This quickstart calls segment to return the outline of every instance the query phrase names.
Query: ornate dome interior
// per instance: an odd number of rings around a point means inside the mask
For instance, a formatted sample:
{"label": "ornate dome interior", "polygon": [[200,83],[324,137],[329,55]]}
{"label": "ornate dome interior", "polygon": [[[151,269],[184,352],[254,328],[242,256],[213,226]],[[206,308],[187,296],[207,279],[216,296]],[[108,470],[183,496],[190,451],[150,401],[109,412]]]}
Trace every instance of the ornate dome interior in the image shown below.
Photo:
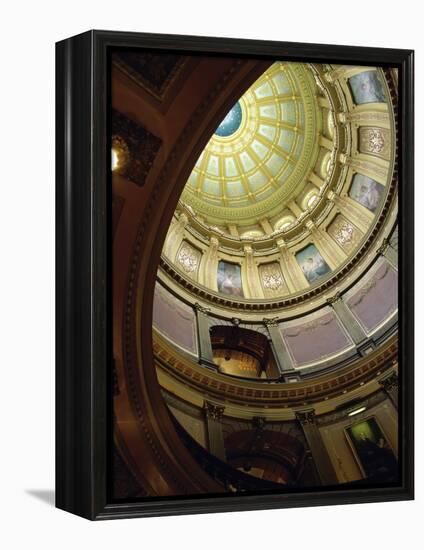
{"label": "ornate dome interior", "polygon": [[[350,413],[367,422],[371,410],[396,453],[397,405],[393,380],[397,378],[397,70],[343,65],[238,60],[228,69],[229,60],[193,60],[188,57],[175,65],[165,92],[150,93],[140,75],[138,59],[120,57],[115,60],[115,110],[137,112],[151,133],[148,151],[156,149],[141,186],[128,167],[131,149],[122,129],[127,123],[117,115],[112,143],[115,149],[114,194],[119,217],[114,244],[118,255],[125,254],[122,225],[123,211],[136,217],[138,195],[164,171],[163,181],[172,188],[164,159],[173,158],[175,174],[182,174],[177,195],[168,199],[170,222],[167,226],[156,274],[153,307],[153,331],[151,337],[155,373],[161,394],[181,439],[195,458],[207,463],[206,451],[249,478],[259,478],[283,485],[305,475],[306,451],[311,449],[315,463],[315,483],[351,483],[368,477],[348,449],[344,430],[351,424]],[[186,83],[188,98],[194,91],[207,97],[195,113],[183,121],[188,102],[179,101],[176,89]],[[323,441],[320,449],[314,448],[308,434],[309,414]],[[250,434],[260,434],[262,448],[254,457]],[[180,150],[172,141],[164,121],[181,140]],[[227,84],[219,86],[211,81],[222,70]],[[136,321],[145,330],[143,309]],[[281,449],[277,458],[265,449]]]}
{"label": "ornate dome interior", "polygon": [[[315,84],[312,74],[302,65],[275,63],[243,94],[213,135],[197,161],[184,190],[181,200],[189,206],[210,225],[215,225],[228,232],[228,225],[236,226],[238,235],[263,235],[263,229],[257,225],[260,216],[278,218],[293,197],[305,190],[306,176],[316,161],[319,148],[315,138],[322,125],[322,116],[314,92]],[[237,125],[231,126],[232,132],[221,133],[220,128],[227,124],[228,117],[233,117]]]}
{"label": "ornate dome interior", "polygon": [[[352,285],[352,280],[368,269],[373,256],[364,254],[374,245],[374,251],[393,233],[396,215],[393,174],[395,161],[394,118],[390,103],[385,99],[391,95],[382,70],[363,68],[344,69],[343,79],[339,77],[340,68],[279,62],[271,65],[248,89],[231,109],[198,158],[183,191],[163,249],[162,268],[181,283],[185,282],[203,298],[237,309],[269,311],[288,306],[291,300],[298,304],[315,295],[321,304],[332,294]],[[356,82],[374,83],[377,87],[372,100],[355,104]],[[236,124],[230,133],[218,135],[219,128],[225,126],[237,107]],[[378,229],[379,239],[374,238]]]}

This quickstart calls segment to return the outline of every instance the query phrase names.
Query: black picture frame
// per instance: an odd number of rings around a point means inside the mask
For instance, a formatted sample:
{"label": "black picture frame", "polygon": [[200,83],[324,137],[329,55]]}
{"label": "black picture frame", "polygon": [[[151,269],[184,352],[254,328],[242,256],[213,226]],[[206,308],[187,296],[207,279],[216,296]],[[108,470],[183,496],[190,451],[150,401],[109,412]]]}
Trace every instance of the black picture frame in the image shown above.
{"label": "black picture frame", "polygon": [[[93,30],[56,43],[56,507],[92,520],[178,514],[216,512],[402,500],[412,499],[414,494],[414,381],[414,373],[413,212],[414,120],[413,51],[407,50],[262,41],[101,31]],[[400,239],[399,322],[400,354],[399,439],[401,484],[395,487],[360,487],[347,490],[319,490],[302,493],[166,498],[140,502],[113,503],[108,501],[108,450],[110,443],[110,405],[112,360],[110,350],[110,256],[108,244],[110,239],[111,197],[108,189],[109,143],[107,120],[108,98],[108,58],[110,50],[119,46],[208,53],[259,56],[276,59],[397,67],[399,71],[399,166],[400,184],[399,217]]]}

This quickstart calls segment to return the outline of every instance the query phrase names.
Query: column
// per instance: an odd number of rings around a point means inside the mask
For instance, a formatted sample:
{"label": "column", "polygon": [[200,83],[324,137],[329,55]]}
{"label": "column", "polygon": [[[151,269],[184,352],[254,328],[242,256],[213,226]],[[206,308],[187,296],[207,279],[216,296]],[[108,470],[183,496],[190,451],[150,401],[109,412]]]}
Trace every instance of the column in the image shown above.
{"label": "column", "polygon": [[225,408],[207,401],[204,401],[204,408],[206,420],[209,448],[210,453],[221,460],[226,461],[226,456],[222,426],[222,418]]}
{"label": "column", "polygon": [[174,261],[178,249],[183,239],[184,235],[184,231],[186,226],[188,222],[188,218],[185,213],[181,213],[177,221],[174,221],[169,230],[165,241],[163,249],[163,253],[172,261]]}
{"label": "column", "polygon": [[334,270],[347,259],[347,255],[337,243],[336,246],[334,241],[327,232],[315,226],[315,225],[312,221],[308,221],[306,225],[312,235],[315,244],[325,260],[326,260],[330,268]]}
{"label": "column", "polygon": [[283,239],[278,239],[276,243],[280,252],[280,264],[283,276],[291,293],[307,288],[309,285],[304,275],[293,254],[289,250]]}
{"label": "column", "polygon": [[271,342],[272,348],[279,372],[284,381],[286,376],[289,376],[292,380],[295,374],[298,378],[298,373],[294,368],[293,363],[282,336],[276,319],[270,319],[264,318],[263,321],[267,329]]}
{"label": "column", "polygon": [[398,254],[396,250],[390,245],[390,243],[389,239],[385,238],[381,246],[378,250],[377,252],[385,257],[393,267],[397,270],[398,268]]}
{"label": "column", "polygon": [[250,245],[244,245],[244,254],[245,260],[244,264],[242,268],[245,279],[242,287],[246,290],[246,286],[250,296],[245,296],[248,298],[264,298],[263,290],[260,284],[258,270],[257,266],[254,259],[253,250]]}
{"label": "column", "polygon": [[195,302],[196,317],[197,321],[197,328],[199,347],[199,363],[216,370],[217,368],[213,360],[213,355],[209,327],[209,317],[208,313],[210,310]]}
{"label": "column", "polygon": [[356,345],[363,343],[368,338],[364,330],[351,311],[343,300],[338,292],[334,297],[327,299],[327,303],[333,308],[338,318]]}
{"label": "column", "polygon": [[331,485],[338,484],[338,479],[327,450],[316,422],[315,410],[313,408],[309,409],[295,411],[296,418],[300,423],[317,469],[322,485]]}
{"label": "column", "polygon": [[379,379],[379,383],[383,388],[386,393],[392,402],[396,409],[398,409],[398,375],[396,371],[390,371],[389,373],[384,375],[383,377]]}
{"label": "column", "polygon": [[373,218],[373,214],[366,209],[348,197],[341,197],[337,195],[331,190],[328,194],[328,198],[346,218],[350,221],[364,233],[366,234]]}
{"label": "column", "polygon": [[201,264],[199,271],[199,283],[213,290],[217,291],[217,278],[218,256],[218,250],[219,242],[216,237],[210,237],[210,244],[205,254],[203,254]]}

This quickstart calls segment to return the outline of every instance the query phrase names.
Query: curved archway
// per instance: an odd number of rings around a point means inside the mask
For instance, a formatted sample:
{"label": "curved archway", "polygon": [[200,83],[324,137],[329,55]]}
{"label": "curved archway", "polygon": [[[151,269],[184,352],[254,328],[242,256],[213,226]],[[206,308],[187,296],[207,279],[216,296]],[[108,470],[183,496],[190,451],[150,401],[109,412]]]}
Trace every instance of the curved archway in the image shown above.
{"label": "curved archway", "polygon": [[[319,402],[323,414],[333,410],[340,395],[349,392],[373,378],[366,395],[380,390],[374,372],[381,373],[373,343],[344,302],[338,302],[341,293],[346,295],[357,281],[348,279],[352,271],[365,273],[382,253],[378,239],[390,237],[395,221],[396,154],[384,165],[374,165],[380,184],[367,176],[365,184],[374,181],[373,193],[380,198],[385,183],[384,204],[381,200],[377,215],[350,197],[355,172],[349,148],[337,157],[337,170],[333,167],[339,141],[331,153],[331,169],[336,177],[330,189],[318,173],[309,173],[295,201],[283,205],[284,212],[272,211],[276,218],[260,219],[239,234],[237,227],[228,226],[226,235],[218,226],[210,226],[208,245],[215,263],[203,263],[203,277],[197,281],[174,270],[174,281],[165,280],[164,287],[181,284],[182,290],[194,288],[200,303],[192,304],[191,314],[197,318],[199,332],[198,312],[204,310],[203,335],[210,336],[209,306],[215,308],[214,314],[228,324],[240,325],[237,309],[251,328],[258,323],[268,346],[268,337],[290,370],[278,363],[281,381],[295,384],[271,388],[253,381],[220,382],[212,360],[187,367],[188,359],[184,357],[172,374],[184,384],[190,375],[201,392],[190,401],[205,404],[205,395],[219,401],[211,405],[212,415],[219,414],[224,392],[248,395],[251,403],[256,399],[273,401],[279,421],[298,416],[297,408],[284,409],[290,400],[298,406]],[[115,399],[116,443],[130,470],[148,496],[219,492],[226,489],[195,462],[186,448],[163,401],[154,362],[161,346],[152,346],[153,289],[155,284],[162,246],[178,200],[201,152],[231,106],[270,63],[263,61],[224,57],[192,58],[188,56],[174,56],[169,60],[160,58],[170,76],[151,88],[144,80],[134,82],[134,74],[123,69],[122,62],[116,64],[112,97],[117,134],[112,141],[122,151],[115,153],[114,192],[114,350],[117,387]],[[217,250],[222,234],[226,240],[220,250],[222,264],[236,266],[247,284],[236,294],[219,287],[219,266],[213,247]],[[350,255],[331,235],[345,219],[339,215],[339,210],[357,223],[357,246],[363,234],[368,242]],[[315,342],[331,332],[337,345],[332,348],[316,345],[316,354],[303,354],[311,330],[319,332]],[[191,204],[184,204],[173,221],[180,228],[189,220],[199,224]],[[388,330],[382,336],[380,350],[384,369],[388,368],[395,342],[387,341]],[[261,453],[239,453],[230,460],[282,461],[261,449]],[[320,135],[318,160],[334,143],[327,137]],[[264,312],[281,312],[286,305],[293,308],[284,318],[263,318]],[[247,418],[231,394],[232,411],[237,418]],[[179,253],[180,241],[170,239],[165,248]],[[306,244],[308,248],[309,271],[301,269]],[[326,223],[321,227],[307,217],[323,215]],[[171,352],[162,364],[165,369],[176,364]],[[297,222],[281,228],[275,225],[291,218],[291,211]],[[381,232],[378,223],[389,211],[390,219]],[[386,123],[386,138],[396,126],[392,119]],[[306,300],[320,298],[309,313]],[[341,237],[351,237],[356,231],[350,225]],[[312,396],[307,377],[320,394]],[[286,236],[294,247],[287,255]],[[355,269],[366,253],[367,257],[359,271]],[[224,342],[224,348],[235,348],[235,342]],[[332,408],[321,400],[333,397]],[[337,183],[342,174],[349,174],[337,188]],[[308,278],[318,266],[324,271]],[[255,254],[263,258],[255,268]],[[230,252],[224,250],[231,240]],[[291,477],[287,471],[280,479]],[[334,286],[340,280],[344,288]],[[273,249],[266,248],[272,239]],[[236,296],[227,300],[222,295]],[[177,371],[182,366],[184,377]],[[214,448],[209,439],[209,450]]]}
{"label": "curved archway", "polygon": [[153,144],[158,138],[161,142],[155,154],[147,162],[144,181],[136,186],[121,174],[114,174],[115,203],[118,207],[119,224],[115,219],[114,244],[115,265],[121,266],[113,275],[114,331],[114,355],[118,390],[114,400],[115,430],[115,441],[137,481],[150,494],[166,495],[205,492],[218,492],[223,489],[201,469],[186,450],[177,435],[167,409],[162,400],[154,366],[152,347],[152,323],[153,289],[163,241],[180,194],[188,176],[200,152],[231,105],[268,65],[267,61],[251,61],[226,57],[208,58],[207,64],[200,59],[181,56],[182,69],[177,79],[179,93],[166,101],[153,101],[149,95],[135,88],[119,63],[115,63],[112,94],[113,107],[143,130],[145,138]]}

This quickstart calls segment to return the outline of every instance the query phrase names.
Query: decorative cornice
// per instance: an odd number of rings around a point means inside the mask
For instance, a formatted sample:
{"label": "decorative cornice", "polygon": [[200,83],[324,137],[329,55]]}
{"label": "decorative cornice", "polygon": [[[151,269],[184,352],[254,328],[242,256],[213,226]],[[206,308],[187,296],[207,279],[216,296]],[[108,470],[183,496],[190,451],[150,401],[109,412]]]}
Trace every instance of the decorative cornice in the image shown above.
{"label": "decorative cornice", "polygon": [[178,352],[164,341],[156,337],[153,342],[156,365],[187,386],[191,386],[194,390],[211,395],[215,395],[217,399],[246,404],[251,403],[256,406],[279,407],[284,405],[295,406],[318,402],[330,397],[342,395],[348,391],[359,388],[366,382],[392,367],[392,360],[398,356],[398,340],[393,338],[383,349],[376,350],[351,364],[327,374],[321,374],[315,378],[303,379],[296,383],[248,381],[240,380],[219,373],[215,373],[203,368]]}

